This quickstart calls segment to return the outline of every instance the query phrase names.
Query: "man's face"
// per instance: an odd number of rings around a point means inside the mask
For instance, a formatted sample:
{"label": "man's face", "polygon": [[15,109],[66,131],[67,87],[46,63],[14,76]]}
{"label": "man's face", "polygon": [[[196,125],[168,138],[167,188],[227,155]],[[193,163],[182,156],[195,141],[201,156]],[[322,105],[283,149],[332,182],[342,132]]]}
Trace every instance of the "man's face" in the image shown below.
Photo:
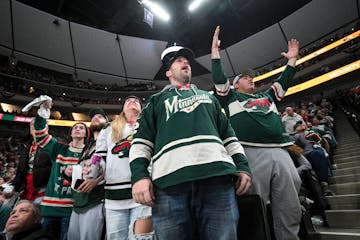
{"label": "man's face", "polygon": [[10,167],[8,172],[12,174],[13,176],[15,174],[16,170],[14,167]]}
{"label": "man's face", "polygon": [[126,100],[123,107],[123,111],[126,113],[128,112],[135,111],[139,113],[141,112],[141,104],[139,100],[140,99],[134,98],[130,98]]}
{"label": "man's face", "polygon": [[298,133],[303,133],[306,129],[306,125],[304,124],[297,124],[295,131]]}
{"label": "man's face", "polygon": [[30,228],[36,224],[40,222],[40,216],[36,216],[30,203],[21,203],[15,207],[11,213],[5,227],[7,232],[18,233]]}
{"label": "man's face", "polygon": [[85,138],[86,136],[86,129],[84,125],[85,124],[77,123],[79,124],[75,124],[72,129],[71,133],[71,137],[74,138]]}
{"label": "man's face", "polygon": [[238,92],[250,94],[253,94],[255,86],[254,81],[253,83],[253,78],[250,76],[246,75],[242,77],[241,77],[234,86],[235,90]]}
{"label": "man's face", "polygon": [[314,117],[311,122],[313,126],[318,126],[319,124],[319,120],[315,117]]}
{"label": "man's face", "polygon": [[293,109],[291,107],[287,107],[289,108],[286,108],[286,112],[289,116],[293,116]]}
{"label": "man's face", "polygon": [[192,73],[191,71],[191,67],[189,62],[185,57],[179,56],[181,57],[176,58],[170,67],[170,69],[166,72],[166,76],[170,79],[174,79],[176,81],[181,84],[188,84],[190,81]]}
{"label": "man's face", "polygon": [[91,123],[90,128],[92,131],[100,131],[105,125],[107,121],[104,117],[104,116],[100,114],[98,114],[94,115],[91,119]]}

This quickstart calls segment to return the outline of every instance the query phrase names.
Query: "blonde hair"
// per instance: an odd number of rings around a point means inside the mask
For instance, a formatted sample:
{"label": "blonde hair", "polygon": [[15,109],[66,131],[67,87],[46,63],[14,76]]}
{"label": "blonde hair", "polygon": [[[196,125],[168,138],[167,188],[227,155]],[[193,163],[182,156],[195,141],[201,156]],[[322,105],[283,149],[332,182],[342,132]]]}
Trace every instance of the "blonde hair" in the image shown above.
{"label": "blonde hair", "polygon": [[125,127],[127,121],[126,120],[125,114],[126,113],[122,112],[120,114],[115,117],[115,118],[111,123],[112,135],[112,139],[114,143],[120,142],[121,139],[122,141],[122,134]]}

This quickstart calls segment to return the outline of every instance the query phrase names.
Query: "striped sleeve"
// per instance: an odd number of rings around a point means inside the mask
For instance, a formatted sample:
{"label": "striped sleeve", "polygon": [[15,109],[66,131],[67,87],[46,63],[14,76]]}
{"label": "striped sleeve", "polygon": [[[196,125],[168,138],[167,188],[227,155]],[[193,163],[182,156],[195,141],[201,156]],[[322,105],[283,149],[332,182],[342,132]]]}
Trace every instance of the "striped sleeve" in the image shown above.
{"label": "striped sleeve", "polygon": [[282,73],[278,78],[266,92],[275,100],[280,102],[285,95],[285,94],[288,88],[293,85],[294,82],[293,79],[297,69],[291,66],[287,65],[285,69]]}
{"label": "striped sleeve", "polygon": [[96,144],[96,154],[100,155],[104,161],[106,161],[107,153],[108,149],[107,142],[108,131],[112,129],[108,126],[110,125],[106,125],[100,132],[97,139]]}
{"label": "striped sleeve", "polygon": [[48,129],[47,120],[41,116],[37,115],[35,118],[34,126],[35,130],[36,141],[38,145],[42,148],[50,155],[52,160],[54,160],[57,154],[57,149],[59,144],[57,140],[53,136],[48,133]]}
{"label": "striped sleeve", "polygon": [[227,77],[223,68],[223,66],[220,59],[212,59],[212,77],[214,82],[217,95],[222,96],[226,96],[229,94],[230,90],[230,82]]}
{"label": "striped sleeve", "polygon": [[237,171],[239,172],[243,172],[251,176],[251,171],[249,167],[247,159],[243,148],[235,134],[235,133],[228,119],[222,111],[221,112],[220,106],[218,102],[216,102],[217,109],[218,113],[218,130],[224,146],[228,153],[232,158],[236,166]]}
{"label": "striped sleeve", "polygon": [[134,139],[133,139],[129,154],[131,174],[131,181],[133,184],[139,180],[143,178],[149,178],[148,167],[151,161],[151,158],[153,154],[154,142],[156,131],[156,124],[154,111],[153,96],[144,108],[140,117],[138,120],[138,127],[135,131]]}

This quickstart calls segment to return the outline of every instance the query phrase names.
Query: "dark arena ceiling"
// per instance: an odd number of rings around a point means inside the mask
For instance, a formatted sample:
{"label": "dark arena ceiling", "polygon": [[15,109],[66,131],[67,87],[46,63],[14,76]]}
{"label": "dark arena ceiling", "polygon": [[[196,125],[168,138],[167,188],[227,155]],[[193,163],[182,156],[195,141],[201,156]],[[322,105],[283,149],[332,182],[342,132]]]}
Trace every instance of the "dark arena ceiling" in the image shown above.
{"label": "dark arena ceiling", "polygon": [[155,14],[152,26],[144,21],[145,4],[148,0],[8,0],[0,2],[0,27],[4,30],[0,36],[0,52],[5,56],[12,54],[20,61],[75,75],[77,79],[98,82],[116,83],[122,86],[138,82],[154,82],[160,85],[167,81],[159,57],[163,50],[174,43],[191,48],[195,52],[196,61],[192,67],[194,82],[206,89],[210,87],[208,77],[211,70],[210,57],[210,48],[213,32],[217,25],[221,25],[221,54],[227,75],[231,77],[248,68],[259,69],[272,64],[276,61],[282,61],[280,53],[287,49],[287,39],[298,38],[302,48],[311,47],[324,38],[329,38],[338,33],[343,34],[359,20],[359,0],[299,0],[293,1],[277,0],[202,0],[201,5],[193,11],[188,10],[189,5],[197,0],[151,0],[166,9],[171,18],[165,22]]}
{"label": "dark arena ceiling", "polygon": [[19,1],[49,13],[71,21],[119,34],[157,40],[166,41],[170,43],[176,42],[180,45],[186,46],[194,50],[197,57],[209,53],[209,48],[214,28],[218,25],[222,25],[222,48],[227,47],[237,42],[278,22],[310,1],[311,0],[298,0],[294,1],[282,0],[206,0],[196,11],[192,12],[188,11],[188,6],[194,0],[157,0],[156,2],[169,12],[171,18],[167,23],[155,17],[153,27],[144,22],[144,12],[143,7],[137,0],[33,0],[19,0]]}

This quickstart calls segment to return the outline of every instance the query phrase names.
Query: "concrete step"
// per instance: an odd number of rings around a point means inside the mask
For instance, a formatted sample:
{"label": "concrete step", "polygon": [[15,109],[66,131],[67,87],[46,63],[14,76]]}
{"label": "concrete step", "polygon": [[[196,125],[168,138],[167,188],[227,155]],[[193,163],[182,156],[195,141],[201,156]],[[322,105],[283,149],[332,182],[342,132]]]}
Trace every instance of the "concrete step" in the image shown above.
{"label": "concrete step", "polygon": [[337,147],[341,148],[345,148],[353,146],[355,147],[356,146],[359,144],[360,140],[356,139],[352,139],[348,141],[342,141],[338,139],[337,140],[336,138],[337,144],[338,142]]}
{"label": "concrete step", "polygon": [[341,163],[337,164],[337,169],[351,168],[354,167],[360,167],[360,161],[351,161],[353,162],[349,162]]}
{"label": "concrete step", "polygon": [[344,157],[338,156],[340,157],[334,157],[334,160],[336,164],[345,163],[347,162],[360,161],[360,156],[352,156]]}
{"label": "concrete step", "polygon": [[356,174],[360,174],[360,167],[350,167],[348,168],[344,168],[333,170],[333,175],[336,176],[345,175]]}
{"label": "concrete step", "polygon": [[317,231],[312,237],[313,240],[360,240],[360,231],[356,229],[348,229],[334,228],[316,227]]}
{"label": "concrete step", "polygon": [[326,197],[330,205],[332,210],[341,210],[348,209],[346,210],[356,209],[360,209],[360,194],[350,194],[346,195],[340,195],[330,196]]}
{"label": "concrete step", "polygon": [[345,145],[341,146],[338,142],[337,148],[336,148],[335,152],[340,151],[348,150],[351,149],[355,149],[360,148],[360,143],[356,142],[355,142],[352,144]]}
{"label": "concrete step", "polygon": [[360,194],[360,182],[348,182],[350,183],[346,183],[329,185],[330,189],[337,195],[355,194]]}
{"label": "concrete step", "polygon": [[325,213],[327,222],[328,222],[330,228],[360,228],[360,210],[326,210]]}
{"label": "concrete step", "polygon": [[340,184],[344,183],[355,182],[359,181],[360,177],[360,174],[352,174],[348,175],[336,176],[329,178],[330,184]]}
{"label": "concrete step", "polygon": [[341,138],[340,140],[338,139],[337,138],[338,144],[339,149],[341,147],[346,147],[354,145],[359,144],[360,140],[356,138],[353,138],[349,141],[345,141],[345,138],[342,142]]}
{"label": "concrete step", "polygon": [[356,149],[356,150],[345,152],[338,154],[334,154],[334,159],[335,159],[343,157],[359,156],[360,154],[360,149]]}
{"label": "concrete step", "polygon": [[346,153],[353,153],[353,155],[359,155],[360,151],[360,147],[355,147],[357,148],[351,148],[340,150],[342,149],[338,150],[340,149],[336,149],[334,155],[340,155]]}

